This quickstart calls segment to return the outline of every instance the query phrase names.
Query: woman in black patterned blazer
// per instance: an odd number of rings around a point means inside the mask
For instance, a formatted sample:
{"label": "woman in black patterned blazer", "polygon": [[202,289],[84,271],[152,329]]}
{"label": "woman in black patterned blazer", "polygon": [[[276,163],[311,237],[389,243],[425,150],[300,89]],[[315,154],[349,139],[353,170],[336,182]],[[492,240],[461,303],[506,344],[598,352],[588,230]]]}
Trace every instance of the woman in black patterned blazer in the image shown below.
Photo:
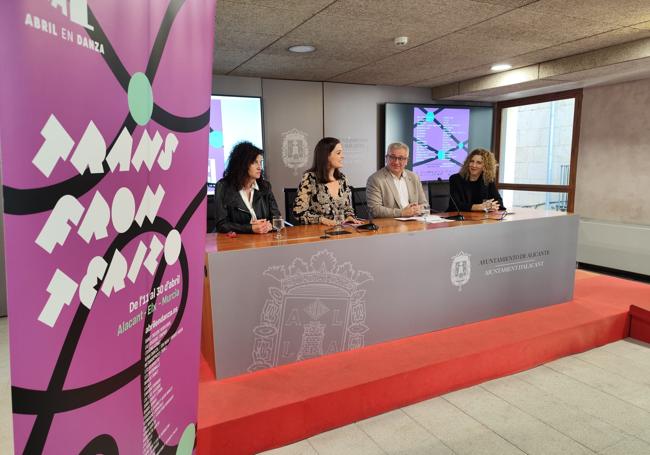
{"label": "woman in black patterned blazer", "polygon": [[362,223],[355,218],[351,202],[351,189],[344,174],[340,170],[343,165],[343,149],[339,140],[331,137],[325,137],[319,141],[315,148],[313,166],[303,175],[294,204],[293,211],[296,218],[303,224],[322,224],[330,226],[336,225],[335,216],[336,211],[343,211],[346,222],[357,224]]}

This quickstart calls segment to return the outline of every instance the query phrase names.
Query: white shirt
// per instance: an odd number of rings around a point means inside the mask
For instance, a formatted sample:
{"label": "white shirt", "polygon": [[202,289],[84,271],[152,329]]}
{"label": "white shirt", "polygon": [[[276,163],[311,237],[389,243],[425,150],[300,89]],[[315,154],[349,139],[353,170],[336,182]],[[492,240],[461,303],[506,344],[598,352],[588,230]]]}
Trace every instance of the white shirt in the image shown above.
{"label": "white shirt", "polygon": [[256,221],[257,217],[252,205],[255,190],[259,191],[259,187],[256,180],[254,182],[251,189],[250,195],[250,199],[248,199],[245,189],[243,187],[239,192],[240,195],[251,215],[251,222]]}
{"label": "white shirt", "polygon": [[409,199],[407,183],[403,173],[398,179],[392,172],[391,174],[392,178],[399,195],[399,200],[400,208],[404,208],[409,205]]}

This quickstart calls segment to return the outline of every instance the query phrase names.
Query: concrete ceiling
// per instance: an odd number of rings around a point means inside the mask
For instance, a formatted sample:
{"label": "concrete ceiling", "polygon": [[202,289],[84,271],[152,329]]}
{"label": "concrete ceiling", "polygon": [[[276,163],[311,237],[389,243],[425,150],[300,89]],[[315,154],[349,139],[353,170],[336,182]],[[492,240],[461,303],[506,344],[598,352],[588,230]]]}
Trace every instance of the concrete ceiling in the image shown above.
{"label": "concrete ceiling", "polygon": [[[650,76],[650,0],[293,0],[218,0],[213,70],[215,74],[256,77],[402,86],[433,87],[434,98],[498,100],[506,98],[515,92],[523,94],[575,87]],[[288,52],[286,48],[296,44],[313,44],[317,52],[301,55]],[[503,62],[511,63],[516,70],[494,75],[490,69],[490,65]],[[409,44],[397,48],[392,41],[398,36],[409,36]]]}

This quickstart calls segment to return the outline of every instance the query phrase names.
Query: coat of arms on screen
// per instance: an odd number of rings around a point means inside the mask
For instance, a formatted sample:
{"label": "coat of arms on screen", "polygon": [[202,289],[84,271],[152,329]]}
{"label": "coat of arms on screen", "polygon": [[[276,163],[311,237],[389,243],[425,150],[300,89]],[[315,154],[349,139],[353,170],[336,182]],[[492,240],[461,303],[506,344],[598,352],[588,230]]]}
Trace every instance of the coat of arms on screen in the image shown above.
{"label": "coat of arms on screen", "polygon": [[252,356],[253,363],[248,367],[249,372],[332,353],[364,347],[364,335],[369,329],[366,324],[366,308],[364,284],[374,280],[369,272],[354,270],[350,261],[340,264],[330,251],[322,250],[313,255],[307,262],[300,258],[295,258],[289,266],[280,265],[267,268],[262,275],[277,281],[277,285],[271,287],[260,317],[260,323],[253,329],[254,341]]}
{"label": "coat of arms on screen", "polygon": [[306,133],[295,128],[282,134],[282,158],[284,163],[288,168],[293,169],[294,175],[298,175],[298,169],[303,168],[307,165],[309,156],[309,150]]}
{"label": "coat of arms on screen", "polygon": [[462,286],[466,284],[469,281],[471,272],[471,266],[470,255],[461,251],[450,259],[452,259],[450,278],[453,285],[458,287],[458,292],[462,291]]}

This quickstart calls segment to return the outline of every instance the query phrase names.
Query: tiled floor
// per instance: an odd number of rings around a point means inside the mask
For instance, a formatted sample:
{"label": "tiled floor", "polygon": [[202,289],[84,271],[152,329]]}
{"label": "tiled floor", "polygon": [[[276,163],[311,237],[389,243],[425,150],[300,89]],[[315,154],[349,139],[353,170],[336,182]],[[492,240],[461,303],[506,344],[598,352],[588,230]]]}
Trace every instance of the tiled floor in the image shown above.
{"label": "tiled floor", "polygon": [[[295,444],[264,453],[275,455],[344,455],[385,454],[414,455],[459,454],[484,455],[532,454],[548,455],[555,454],[650,455],[650,345],[628,339],[590,351],[558,360],[528,371],[455,392],[321,434]],[[0,454],[12,453],[7,330],[7,318],[0,318]]]}
{"label": "tiled floor", "polygon": [[263,453],[267,455],[288,455],[439,454],[498,455],[517,454],[546,455],[557,454],[650,455],[650,345],[627,339],[580,354],[561,359],[528,371],[455,392],[324,433],[292,445]]}

